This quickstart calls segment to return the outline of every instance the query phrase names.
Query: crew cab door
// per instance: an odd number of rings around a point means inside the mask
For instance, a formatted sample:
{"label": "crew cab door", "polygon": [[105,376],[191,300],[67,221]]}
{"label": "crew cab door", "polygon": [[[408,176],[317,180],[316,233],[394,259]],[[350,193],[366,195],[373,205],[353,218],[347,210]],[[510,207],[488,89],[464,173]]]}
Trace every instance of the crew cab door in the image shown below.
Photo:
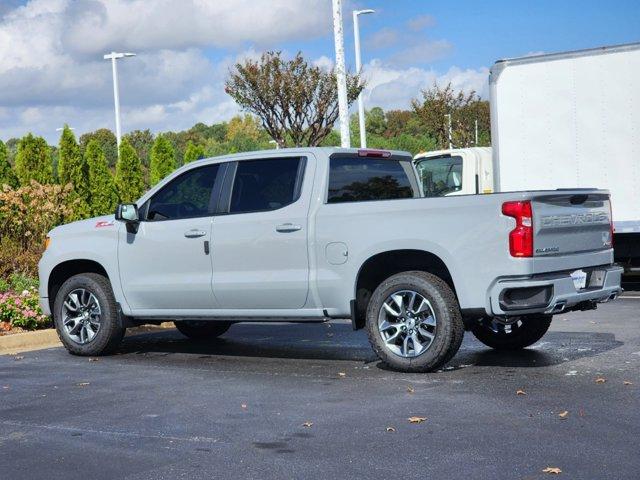
{"label": "crew cab door", "polygon": [[219,307],[226,309],[293,309],[303,307],[306,301],[308,287],[309,265],[307,247],[308,225],[307,220],[314,168],[311,158],[288,155],[279,155],[273,157],[243,160],[229,164],[222,196],[225,202],[221,213],[214,218],[212,234],[213,292]]}
{"label": "crew cab door", "polygon": [[220,192],[222,177],[220,164],[211,164],[186,171],[165,185],[139,208],[141,220],[136,233],[128,233],[123,224],[119,230],[118,259],[121,281],[125,298],[134,311],[148,314],[181,313],[187,310],[214,308],[215,304],[211,288],[212,268],[208,251],[211,238],[211,227],[216,196],[214,192]]}

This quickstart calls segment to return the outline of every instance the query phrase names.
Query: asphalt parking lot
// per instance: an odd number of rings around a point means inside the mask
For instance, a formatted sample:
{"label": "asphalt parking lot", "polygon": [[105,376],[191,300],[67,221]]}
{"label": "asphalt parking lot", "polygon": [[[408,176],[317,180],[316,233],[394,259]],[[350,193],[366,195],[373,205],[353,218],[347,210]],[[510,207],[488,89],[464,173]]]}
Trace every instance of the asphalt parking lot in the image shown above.
{"label": "asphalt parking lot", "polygon": [[[461,351],[443,371],[430,374],[400,374],[380,368],[362,332],[353,332],[347,323],[291,325],[237,324],[216,342],[192,343],[173,330],[127,337],[119,354],[94,361],[69,355],[61,348],[0,357],[0,479],[219,478],[301,479],[412,478],[534,479],[552,476],[541,471],[549,466],[562,469],[559,478],[588,479],[640,479],[640,299],[626,298],[600,307],[597,311],[559,315],[545,338],[529,350],[509,354],[493,352],[467,334]],[[427,418],[422,423],[409,423],[411,416]]]}

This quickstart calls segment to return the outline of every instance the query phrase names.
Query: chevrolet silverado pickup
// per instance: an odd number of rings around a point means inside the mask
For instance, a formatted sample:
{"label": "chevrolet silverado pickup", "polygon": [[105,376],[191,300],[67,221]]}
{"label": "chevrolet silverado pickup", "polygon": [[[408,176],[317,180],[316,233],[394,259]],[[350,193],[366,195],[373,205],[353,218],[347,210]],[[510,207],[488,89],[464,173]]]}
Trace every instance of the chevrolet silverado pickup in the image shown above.
{"label": "chevrolet silverado pickup", "polygon": [[597,303],[612,300],[621,292],[621,268],[613,263],[611,215],[608,191],[593,189],[534,191],[427,198],[409,154],[404,152],[331,148],[298,148],[247,153],[195,161],[175,171],[132,204],[119,204],[115,214],[59,226],[49,233],[45,252],[39,264],[41,307],[53,317],[58,334],[69,352],[79,355],[100,355],[116,350],[128,326],[171,320],[185,336],[201,340],[222,335],[236,322],[313,322],[350,318],[354,329],[365,328],[373,350],[388,366],[401,371],[424,372],[439,368],[456,354],[466,329],[486,345],[499,349],[521,349],[533,344],[545,334],[555,313],[596,308]]}

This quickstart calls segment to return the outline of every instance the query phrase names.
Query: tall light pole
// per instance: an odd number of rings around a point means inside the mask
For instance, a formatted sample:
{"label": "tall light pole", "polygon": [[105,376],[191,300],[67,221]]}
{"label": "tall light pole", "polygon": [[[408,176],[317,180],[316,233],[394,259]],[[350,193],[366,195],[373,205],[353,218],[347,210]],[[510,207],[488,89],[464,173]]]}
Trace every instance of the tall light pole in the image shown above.
{"label": "tall light pole", "polygon": [[447,114],[443,115],[448,119],[448,136],[449,150],[453,149],[452,148],[452,121],[451,114]]}
{"label": "tall light pole", "polygon": [[120,109],[119,100],[119,92],[116,60],[120,58],[131,57],[135,56],[135,53],[120,53],[111,51],[113,52],[106,54],[102,57],[106,60],[111,60],[112,65],[113,83],[114,94],[115,112],[116,135],[118,150],[118,156],[119,154],[119,148],[121,141]]}
{"label": "tall light pole", "polygon": [[[375,10],[369,9],[353,11],[354,34],[355,52],[356,72],[360,76],[362,67],[361,64],[360,39],[359,26],[359,15],[375,13]],[[361,148],[366,148],[366,132],[364,110],[362,91],[358,97],[358,112],[359,120],[360,142]]]}
{"label": "tall light pole", "polygon": [[336,56],[336,72],[340,129],[341,139],[341,146],[345,148],[350,148],[350,134],[348,112],[348,107],[345,60],[344,51],[343,22],[342,24],[342,0],[332,0],[333,4],[334,39]]}

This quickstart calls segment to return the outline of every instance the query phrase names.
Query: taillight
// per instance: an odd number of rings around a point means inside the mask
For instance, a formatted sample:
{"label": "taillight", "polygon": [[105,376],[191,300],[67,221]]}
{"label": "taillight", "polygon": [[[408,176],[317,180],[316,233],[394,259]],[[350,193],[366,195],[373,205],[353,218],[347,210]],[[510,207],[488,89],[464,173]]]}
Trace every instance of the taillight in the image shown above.
{"label": "taillight", "polygon": [[514,218],[516,221],[516,226],[509,234],[509,245],[511,257],[533,257],[533,233],[532,210],[530,201],[518,201],[516,202],[505,202],[502,206],[502,213],[507,216]]}
{"label": "taillight", "polygon": [[609,197],[610,218],[610,244],[611,248],[614,248],[614,233],[615,231],[613,218],[611,198]]}

